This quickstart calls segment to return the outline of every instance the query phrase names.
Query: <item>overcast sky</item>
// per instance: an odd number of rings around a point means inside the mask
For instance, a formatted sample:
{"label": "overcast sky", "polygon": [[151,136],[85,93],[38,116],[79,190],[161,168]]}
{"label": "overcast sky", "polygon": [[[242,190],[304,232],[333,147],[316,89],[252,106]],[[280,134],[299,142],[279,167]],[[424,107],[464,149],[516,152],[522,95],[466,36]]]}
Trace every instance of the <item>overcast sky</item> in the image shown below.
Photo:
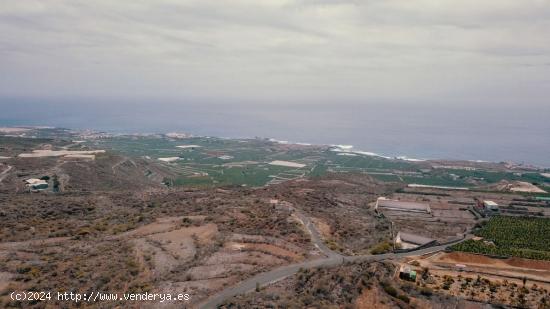
{"label": "overcast sky", "polygon": [[205,0],[190,1],[162,0],[150,1],[0,0],[0,97],[52,98],[151,98],[170,101],[191,97],[259,102],[393,102],[410,104],[421,101],[442,104],[511,104],[534,105],[547,104],[550,96],[550,0],[433,0],[297,1],[287,0],[215,1]]}

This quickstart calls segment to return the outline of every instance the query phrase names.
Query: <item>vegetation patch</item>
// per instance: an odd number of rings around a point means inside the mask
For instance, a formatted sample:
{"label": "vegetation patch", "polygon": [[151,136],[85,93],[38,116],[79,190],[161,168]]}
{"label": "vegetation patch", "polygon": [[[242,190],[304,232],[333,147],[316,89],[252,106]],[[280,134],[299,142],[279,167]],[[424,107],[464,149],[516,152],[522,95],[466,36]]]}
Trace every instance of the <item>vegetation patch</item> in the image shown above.
{"label": "vegetation patch", "polygon": [[382,254],[390,252],[393,248],[392,243],[388,241],[384,241],[376,245],[371,251],[372,254]]}
{"label": "vegetation patch", "polygon": [[498,216],[490,219],[482,228],[475,232],[476,235],[485,238],[479,241],[471,240],[452,246],[452,250],[499,256],[512,256],[531,259],[546,260],[550,260],[550,219],[546,218],[510,217]]}

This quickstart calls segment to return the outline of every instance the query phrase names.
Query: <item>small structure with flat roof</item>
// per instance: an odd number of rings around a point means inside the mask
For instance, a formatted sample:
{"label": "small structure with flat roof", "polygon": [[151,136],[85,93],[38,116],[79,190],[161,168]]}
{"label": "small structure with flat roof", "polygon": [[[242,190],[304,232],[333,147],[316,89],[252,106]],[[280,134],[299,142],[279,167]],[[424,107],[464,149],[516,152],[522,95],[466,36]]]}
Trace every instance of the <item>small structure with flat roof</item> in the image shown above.
{"label": "small structure with flat roof", "polygon": [[482,204],[483,204],[483,209],[485,216],[491,216],[496,215],[500,213],[499,205],[496,202],[488,200],[484,200]]}
{"label": "small structure with flat roof", "polygon": [[43,190],[48,188],[48,184],[45,180],[33,178],[25,180],[25,182],[28,188],[29,188],[32,190]]}
{"label": "small structure with flat roof", "polygon": [[436,243],[436,240],[418,235],[402,232],[400,231],[395,238],[395,244],[399,246],[402,249],[415,249],[421,247],[425,247]]}
{"label": "small structure with flat roof", "polygon": [[413,271],[410,266],[407,266],[403,265],[400,267],[399,276],[400,279],[414,282],[416,281],[417,273],[414,269]]}
{"label": "small structure with flat roof", "polygon": [[375,207],[375,211],[381,211],[385,209],[395,211],[415,212],[426,213],[432,213],[429,204],[425,203],[404,201],[398,200],[394,200],[388,199],[384,197],[377,198],[377,201]]}

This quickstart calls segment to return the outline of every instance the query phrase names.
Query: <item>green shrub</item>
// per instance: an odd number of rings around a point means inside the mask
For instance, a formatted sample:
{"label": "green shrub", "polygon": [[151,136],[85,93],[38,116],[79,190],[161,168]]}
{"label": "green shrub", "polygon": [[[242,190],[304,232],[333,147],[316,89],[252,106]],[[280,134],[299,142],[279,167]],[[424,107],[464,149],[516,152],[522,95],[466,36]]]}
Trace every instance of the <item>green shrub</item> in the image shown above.
{"label": "green shrub", "polygon": [[428,288],[429,287],[425,287],[421,289],[420,293],[425,296],[429,297],[433,295],[433,293],[432,289]]}
{"label": "green shrub", "polygon": [[394,287],[389,284],[385,283],[384,285],[383,283],[383,288],[386,293],[393,297],[397,297],[397,291]]}
{"label": "green shrub", "polygon": [[371,250],[371,254],[383,254],[391,251],[393,247],[391,242],[387,241],[385,241],[378,244],[373,248]]}
{"label": "green shrub", "polygon": [[406,303],[409,303],[410,302],[410,298],[406,295],[404,294],[400,294],[397,298],[401,300]]}

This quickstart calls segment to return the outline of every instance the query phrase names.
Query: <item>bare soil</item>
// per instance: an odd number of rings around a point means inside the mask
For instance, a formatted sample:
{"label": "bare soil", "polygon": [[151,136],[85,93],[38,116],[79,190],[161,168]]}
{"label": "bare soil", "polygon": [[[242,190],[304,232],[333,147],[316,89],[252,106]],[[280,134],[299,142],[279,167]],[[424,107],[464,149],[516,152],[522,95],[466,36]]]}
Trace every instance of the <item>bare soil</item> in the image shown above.
{"label": "bare soil", "polygon": [[459,252],[453,252],[449,253],[444,253],[437,256],[431,261],[438,262],[469,264],[482,266],[485,265],[489,265],[493,267],[500,267],[504,269],[508,269],[511,267],[515,267],[527,269],[533,269],[550,271],[550,261],[543,261],[518,258],[517,257],[505,259],[497,259],[481,255]]}

